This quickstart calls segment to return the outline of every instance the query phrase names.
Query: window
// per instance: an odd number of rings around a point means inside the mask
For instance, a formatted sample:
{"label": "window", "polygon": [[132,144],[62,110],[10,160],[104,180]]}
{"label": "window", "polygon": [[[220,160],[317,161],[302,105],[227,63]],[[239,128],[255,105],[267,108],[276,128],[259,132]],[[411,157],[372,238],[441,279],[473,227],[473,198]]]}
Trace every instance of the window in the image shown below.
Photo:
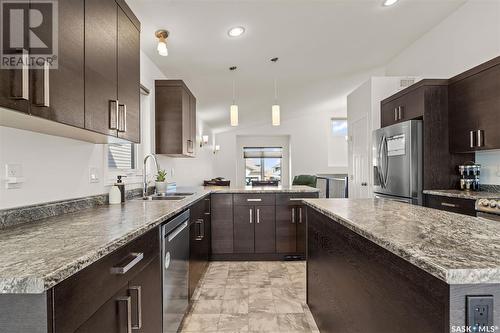
{"label": "window", "polygon": [[108,169],[117,169],[130,170],[136,168],[136,149],[135,144],[131,143],[127,143],[123,144],[108,144]]}
{"label": "window", "polygon": [[245,162],[245,177],[246,185],[251,185],[253,180],[263,181],[272,180],[276,180],[281,184],[282,172],[282,147],[244,147],[243,151]]}
{"label": "window", "polygon": [[348,132],[347,119],[343,118],[331,118],[330,123],[328,155],[328,165],[331,167],[346,167],[347,165],[348,151],[347,153],[348,147],[347,140],[348,136]]}

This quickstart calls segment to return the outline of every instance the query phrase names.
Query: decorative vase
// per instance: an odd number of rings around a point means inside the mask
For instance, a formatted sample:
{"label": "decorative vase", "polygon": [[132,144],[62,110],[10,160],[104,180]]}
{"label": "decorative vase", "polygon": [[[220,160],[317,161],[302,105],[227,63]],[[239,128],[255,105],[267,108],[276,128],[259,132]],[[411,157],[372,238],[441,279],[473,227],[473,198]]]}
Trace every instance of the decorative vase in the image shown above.
{"label": "decorative vase", "polygon": [[161,182],[155,182],[156,192],[158,194],[165,194],[167,191],[167,182],[165,181]]}

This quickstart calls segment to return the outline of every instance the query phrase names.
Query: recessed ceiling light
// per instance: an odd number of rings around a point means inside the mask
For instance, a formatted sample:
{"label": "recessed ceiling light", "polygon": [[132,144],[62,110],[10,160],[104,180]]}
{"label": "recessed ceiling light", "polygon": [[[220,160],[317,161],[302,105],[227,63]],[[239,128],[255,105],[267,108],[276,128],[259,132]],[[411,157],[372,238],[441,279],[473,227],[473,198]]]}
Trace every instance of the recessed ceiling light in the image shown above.
{"label": "recessed ceiling light", "polygon": [[230,29],[229,28],[228,35],[231,37],[238,37],[242,35],[245,31],[245,28],[241,26],[236,26],[238,27],[234,27]]}
{"label": "recessed ceiling light", "polygon": [[391,6],[398,2],[400,0],[385,0],[383,4],[385,6]]}

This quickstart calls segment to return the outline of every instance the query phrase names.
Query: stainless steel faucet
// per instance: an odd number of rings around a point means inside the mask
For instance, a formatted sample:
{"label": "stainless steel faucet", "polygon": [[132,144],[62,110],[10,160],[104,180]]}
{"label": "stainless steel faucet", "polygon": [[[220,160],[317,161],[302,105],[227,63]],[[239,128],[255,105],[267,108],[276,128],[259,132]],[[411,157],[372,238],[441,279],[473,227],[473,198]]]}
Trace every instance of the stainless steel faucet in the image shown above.
{"label": "stainless steel faucet", "polygon": [[154,161],[156,166],[157,173],[158,173],[160,169],[159,166],[156,156],[153,154],[149,154],[144,157],[143,168],[143,197],[144,199],[147,195],[148,186],[147,175],[146,167],[147,161],[150,157],[153,158]]}

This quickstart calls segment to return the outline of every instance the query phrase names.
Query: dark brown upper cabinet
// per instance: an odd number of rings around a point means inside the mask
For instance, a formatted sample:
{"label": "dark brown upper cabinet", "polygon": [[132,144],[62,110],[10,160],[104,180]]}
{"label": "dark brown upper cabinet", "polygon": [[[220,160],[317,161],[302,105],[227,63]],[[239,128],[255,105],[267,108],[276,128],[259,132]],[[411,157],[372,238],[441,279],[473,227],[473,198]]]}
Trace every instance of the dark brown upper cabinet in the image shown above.
{"label": "dark brown upper cabinet", "polygon": [[86,18],[85,23],[85,128],[103,134],[120,137],[135,142],[140,142],[140,107],[139,82],[140,78],[139,67],[139,30],[135,19],[124,3],[110,0],[85,0],[85,7]]}
{"label": "dark brown upper cabinet", "polygon": [[449,149],[448,92],[448,80],[440,79],[424,79],[386,99],[381,102],[381,123],[382,127],[413,119],[423,119],[423,189],[447,189],[456,187],[458,179],[455,165],[474,159],[470,154],[459,156],[451,154]]}
{"label": "dark brown upper cabinet", "polygon": [[459,153],[483,150],[500,149],[500,130],[498,125],[500,117],[500,56],[489,61],[459,75],[450,79],[449,90],[450,151]]}
{"label": "dark brown upper cabinet", "polygon": [[[59,2],[58,9],[58,68],[27,68],[11,70],[0,69],[0,106],[34,116],[30,117],[22,116],[16,112],[5,111],[0,118],[1,125],[24,129],[98,143],[114,141],[118,138],[140,143],[140,75],[139,44],[140,23],[123,0],[68,0]],[[29,50],[18,50],[29,58]]]}
{"label": "dark brown upper cabinet", "polygon": [[182,80],[155,80],[155,87],[156,129],[156,153],[176,157],[195,157],[196,135],[196,99],[189,89]]}
{"label": "dark brown upper cabinet", "polygon": [[32,69],[30,75],[30,113],[36,116],[77,127],[84,128],[85,111],[84,106],[84,27],[85,15],[84,0],[71,0],[58,2],[58,22],[59,26],[58,33],[58,69]]}
{"label": "dark brown upper cabinet", "polygon": [[140,142],[140,32],[137,25],[123,9],[119,6],[118,15],[118,40],[117,47],[118,89],[119,111],[123,113],[119,116],[123,117],[121,126],[124,128],[118,131],[118,137],[134,142]]}

